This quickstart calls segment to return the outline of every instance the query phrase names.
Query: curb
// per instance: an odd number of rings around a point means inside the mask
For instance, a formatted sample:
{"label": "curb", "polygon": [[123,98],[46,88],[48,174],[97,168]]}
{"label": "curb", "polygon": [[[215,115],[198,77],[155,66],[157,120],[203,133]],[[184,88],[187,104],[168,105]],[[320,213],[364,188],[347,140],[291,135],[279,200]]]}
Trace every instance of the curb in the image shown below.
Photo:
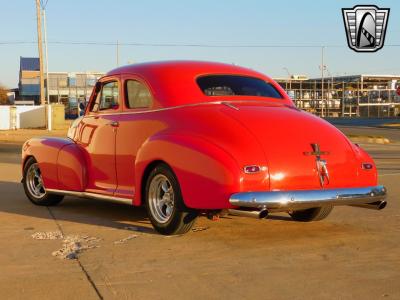
{"label": "curb", "polygon": [[348,137],[352,142],[363,143],[367,143],[384,144],[390,144],[391,142],[388,138],[377,136],[359,136],[349,135]]}
{"label": "curb", "polygon": [[68,131],[64,130],[57,130],[50,132],[46,130],[3,130],[5,131],[0,131],[0,142],[5,143],[23,143],[27,140],[33,137],[41,137],[45,136],[50,137],[66,137]]}

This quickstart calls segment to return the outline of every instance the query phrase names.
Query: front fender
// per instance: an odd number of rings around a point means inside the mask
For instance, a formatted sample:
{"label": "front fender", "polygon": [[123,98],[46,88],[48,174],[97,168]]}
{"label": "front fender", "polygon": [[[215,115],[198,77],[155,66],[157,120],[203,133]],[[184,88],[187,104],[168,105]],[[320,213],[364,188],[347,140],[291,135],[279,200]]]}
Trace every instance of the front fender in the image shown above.
{"label": "front fender", "polygon": [[44,184],[47,189],[56,189],[78,191],[83,191],[86,183],[86,166],[83,153],[79,146],[77,145],[71,140],[67,138],[57,138],[49,137],[47,138],[33,138],[24,143],[22,150],[22,155],[23,167],[28,157],[34,157],[37,162],[38,162]]}
{"label": "front fender", "polygon": [[41,138],[32,138],[24,143],[22,150],[22,161],[24,166],[27,159],[32,156],[38,162],[41,172],[43,181],[46,188],[58,189],[57,161],[59,152],[63,147],[72,143],[73,143],[70,139],[47,137]]}
{"label": "front fender", "polygon": [[[136,187],[141,187],[144,182],[142,181],[147,167],[154,161],[163,161],[171,167],[179,182],[184,202],[187,207],[199,209],[221,209],[230,207],[229,200],[230,195],[240,189],[240,181],[241,171],[239,165],[231,155],[216,145],[199,137],[190,135],[163,135],[150,138],[139,150],[136,159],[135,165],[136,183]],[[137,188],[134,204],[139,206],[143,199],[142,190]]]}

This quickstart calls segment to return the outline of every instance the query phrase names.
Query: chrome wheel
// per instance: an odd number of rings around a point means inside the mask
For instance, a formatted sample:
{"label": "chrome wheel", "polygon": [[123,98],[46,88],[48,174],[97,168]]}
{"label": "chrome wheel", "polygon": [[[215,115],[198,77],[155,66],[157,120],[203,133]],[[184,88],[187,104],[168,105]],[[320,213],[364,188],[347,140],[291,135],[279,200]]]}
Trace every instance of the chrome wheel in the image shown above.
{"label": "chrome wheel", "polygon": [[32,197],[39,199],[44,197],[46,193],[43,183],[41,173],[39,167],[37,163],[32,163],[34,164],[30,165],[27,171],[26,176],[26,186],[28,190]]}
{"label": "chrome wheel", "polygon": [[167,177],[162,174],[157,174],[151,181],[149,186],[148,201],[149,208],[152,215],[155,220],[160,223],[163,224],[167,223],[170,219],[173,213],[174,209],[174,191],[171,183]]}

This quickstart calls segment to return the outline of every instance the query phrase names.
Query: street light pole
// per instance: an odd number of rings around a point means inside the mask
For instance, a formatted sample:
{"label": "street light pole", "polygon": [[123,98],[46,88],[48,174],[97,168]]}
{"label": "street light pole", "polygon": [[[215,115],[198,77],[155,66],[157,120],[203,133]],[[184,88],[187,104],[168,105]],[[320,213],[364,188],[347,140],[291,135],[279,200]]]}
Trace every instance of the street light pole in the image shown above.
{"label": "street light pole", "polygon": [[321,73],[321,105],[322,103],[321,110],[321,114],[323,118],[324,116],[324,71],[326,67],[324,64],[324,46],[322,46],[321,49],[321,67],[320,65]]}
{"label": "street light pole", "polygon": [[116,46],[116,62],[118,68],[119,66],[119,42],[117,39]]}
{"label": "street light pole", "polygon": [[292,76],[289,71],[287,67],[283,67],[284,71],[285,69],[288,75],[289,81],[289,90],[291,90],[291,82]]}

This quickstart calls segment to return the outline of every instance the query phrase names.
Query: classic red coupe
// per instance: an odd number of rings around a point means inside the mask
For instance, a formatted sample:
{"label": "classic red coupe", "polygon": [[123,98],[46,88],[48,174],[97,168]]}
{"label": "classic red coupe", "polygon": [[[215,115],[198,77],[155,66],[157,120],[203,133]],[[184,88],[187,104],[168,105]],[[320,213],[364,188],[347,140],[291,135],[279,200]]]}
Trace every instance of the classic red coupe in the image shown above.
{"label": "classic red coupe", "polygon": [[252,70],[228,64],[186,61],[137,64],[121,67],[111,71],[97,82],[83,116],[75,121],[69,129],[68,138],[32,138],[23,145],[23,184],[27,197],[36,205],[57,205],[66,195],[124,202],[136,206],[145,205],[151,222],[156,230],[163,234],[181,234],[189,231],[199,213],[214,216],[225,213],[263,218],[274,212],[288,212],[293,219],[299,221],[321,220],[326,217],[335,205],[346,205],[377,209],[385,208],[386,189],[377,184],[377,169],[371,157],[361,148],[347,139],[341,132],[324,120],[298,109],[280,86],[270,78]]}

